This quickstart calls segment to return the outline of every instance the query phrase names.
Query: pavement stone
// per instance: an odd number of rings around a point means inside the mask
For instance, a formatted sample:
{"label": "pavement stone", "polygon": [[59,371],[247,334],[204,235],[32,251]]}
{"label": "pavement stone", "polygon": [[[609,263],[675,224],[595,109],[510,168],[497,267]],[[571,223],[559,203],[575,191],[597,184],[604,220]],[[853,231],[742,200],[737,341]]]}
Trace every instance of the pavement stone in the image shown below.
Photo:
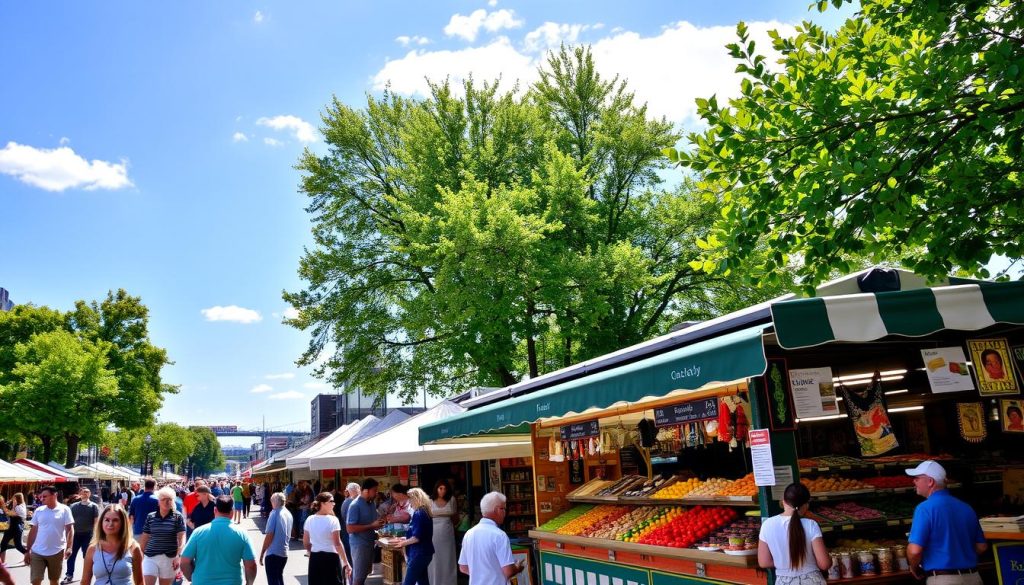
{"label": "pavement stone", "polygon": [[[301,541],[291,541],[288,561],[285,567],[285,584],[290,585],[308,585],[308,559],[305,554]],[[19,585],[29,585],[29,568],[23,564],[23,555],[16,550],[12,549],[7,552],[7,566],[13,577],[15,583]],[[242,520],[240,526],[248,534],[257,558],[262,547],[263,538],[262,529],[265,520],[254,515]],[[80,583],[82,572],[82,563],[81,555],[76,563],[76,570],[73,583],[76,585]],[[266,585],[266,575],[262,566],[258,566],[258,571],[255,583],[259,585]],[[373,580],[379,583],[379,577]]]}

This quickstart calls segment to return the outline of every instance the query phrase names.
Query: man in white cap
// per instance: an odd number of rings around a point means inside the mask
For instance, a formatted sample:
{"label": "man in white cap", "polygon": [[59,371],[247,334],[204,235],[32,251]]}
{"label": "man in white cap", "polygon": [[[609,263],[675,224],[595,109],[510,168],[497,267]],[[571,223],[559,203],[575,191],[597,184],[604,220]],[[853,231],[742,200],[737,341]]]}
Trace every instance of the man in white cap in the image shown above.
{"label": "man in white cap", "polygon": [[927,499],[917,506],[914,513],[907,552],[912,573],[919,578],[927,578],[926,585],[982,585],[982,580],[977,570],[977,558],[986,551],[988,547],[976,513],[969,505],[954,497],[945,489],[946,473],[943,467],[935,461],[927,460],[912,469],[905,470],[908,475],[913,477],[916,493]]}

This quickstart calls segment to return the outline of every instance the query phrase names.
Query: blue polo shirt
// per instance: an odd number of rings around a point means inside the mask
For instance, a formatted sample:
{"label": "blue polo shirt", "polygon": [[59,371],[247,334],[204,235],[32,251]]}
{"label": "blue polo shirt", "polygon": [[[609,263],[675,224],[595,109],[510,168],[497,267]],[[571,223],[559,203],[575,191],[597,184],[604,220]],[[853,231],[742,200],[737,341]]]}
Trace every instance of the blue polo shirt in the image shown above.
{"label": "blue polo shirt", "polygon": [[293,522],[292,514],[282,506],[281,508],[274,509],[270,514],[265,527],[264,534],[274,533],[270,545],[267,549],[266,554],[287,557],[288,549],[288,539],[291,533]]}
{"label": "blue polo shirt", "polygon": [[[357,497],[349,507],[346,518],[346,525],[365,525],[373,523],[378,517],[376,508],[363,497]],[[376,532],[373,530],[349,534],[350,546],[368,546],[372,547],[376,539]]]}
{"label": "blue polo shirt", "polygon": [[926,571],[975,568],[977,564],[977,555],[974,549],[974,544],[986,542],[978,517],[969,505],[954,497],[946,489],[935,492],[915,509],[909,538],[909,542],[923,547],[923,567]]}
{"label": "blue polo shirt", "polygon": [[153,496],[153,492],[147,491],[139,495],[134,497],[129,506],[129,513],[133,520],[133,533],[136,537],[140,536],[143,532],[147,516],[152,512],[156,512],[159,508],[158,500]]}
{"label": "blue polo shirt", "polygon": [[254,561],[255,557],[251,544],[245,532],[233,525],[228,517],[218,517],[208,524],[196,529],[187,543],[181,556],[192,559],[194,566],[192,582],[207,585],[241,585],[243,581],[242,576],[242,561]]}

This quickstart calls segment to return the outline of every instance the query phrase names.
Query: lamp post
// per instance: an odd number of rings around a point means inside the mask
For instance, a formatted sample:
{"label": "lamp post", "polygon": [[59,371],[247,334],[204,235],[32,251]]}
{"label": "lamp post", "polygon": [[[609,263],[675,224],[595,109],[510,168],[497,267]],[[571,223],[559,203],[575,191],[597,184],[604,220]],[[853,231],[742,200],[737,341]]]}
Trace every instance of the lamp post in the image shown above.
{"label": "lamp post", "polygon": [[151,450],[152,436],[147,433],[144,438],[145,448],[145,460],[143,472],[144,477],[153,475],[150,469],[151,465],[150,456]]}

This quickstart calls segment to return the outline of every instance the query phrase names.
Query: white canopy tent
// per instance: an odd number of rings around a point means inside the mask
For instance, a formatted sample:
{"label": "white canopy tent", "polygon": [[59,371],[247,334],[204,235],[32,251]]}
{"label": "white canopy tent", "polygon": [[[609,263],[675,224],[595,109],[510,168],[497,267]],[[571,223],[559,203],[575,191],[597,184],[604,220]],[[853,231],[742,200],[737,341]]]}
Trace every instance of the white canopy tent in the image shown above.
{"label": "white canopy tent", "polygon": [[102,480],[124,480],[127,478],[120,472],[115,472],[111,470],[105,470],[92,466],[82,464],[68,470],[80,477],[84,477]]}
{"label": "white canopy tent", "polygon": [[379,420],[376,416],[369,415],[361,419],[347,425],[340,427],[322,440],[291,456],[286,458],[286,468],[295,470],[300,469],[310,469],[309,462],[311,457],[342,447],[353,437],[363,429]]}
{"label": "white canopy tent", "polygon": [[41,472],[37,472],[26,466],[20,466],[0,459],[0,482],[48,483],[54,479],[48,476],[44,476]]}
{"label": "white canopy tent", "polygon": [[476,443],[419,445],[419,429],[421,425],[436,421],[463,412],[464,408],[450,401],[443,401],[429,410],[414,416],[391,428],[352,444],[309,457],[309,467],[313,470],[379,466],[414,465],[533,456],[530,435],[524,435],[513,440],[506,438],[500,442],[480,442]]}

